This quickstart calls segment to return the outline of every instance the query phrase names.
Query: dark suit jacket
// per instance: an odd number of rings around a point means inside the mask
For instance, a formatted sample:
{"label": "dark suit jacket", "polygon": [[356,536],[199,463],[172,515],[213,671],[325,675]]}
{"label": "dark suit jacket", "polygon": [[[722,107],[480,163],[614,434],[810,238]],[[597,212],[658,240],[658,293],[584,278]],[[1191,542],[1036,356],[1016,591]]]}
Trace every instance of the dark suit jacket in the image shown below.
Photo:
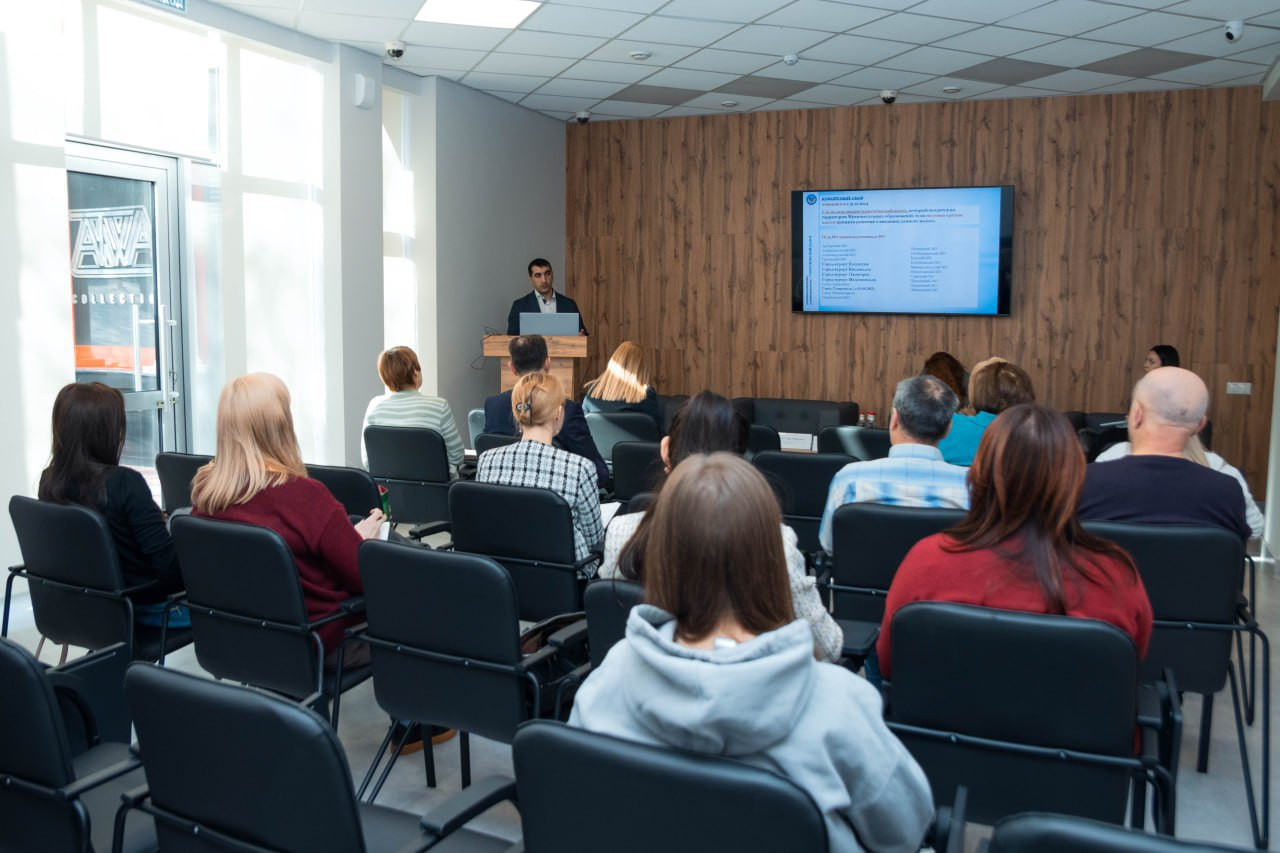
{"label": "dark suit jacket", "polygon": [[[540,309],[536,294],[532,291],[525,296],[514,301],[509,312],[507,328],[507,335],[519,335],[520,313],[538,313]],[[574,300],[557,292],[555,295],[556,299],[556,313],[578,313],[580,320],[580,331],[585,334],[586,330],[579,308]]]}
{"label": "dark suit jacket", "polygon": [[[554,439],[554,446],[590,460],[596,467],[599,485],[604,486],[609,478],[609,471],[592,438],[580,404],[571,399],[566,399],[564,423],[560,432]],[[484,405],[485,419],[484,432],[505,435],[518,435],[512,412],[512,392],[509,390],[487,398]]]}

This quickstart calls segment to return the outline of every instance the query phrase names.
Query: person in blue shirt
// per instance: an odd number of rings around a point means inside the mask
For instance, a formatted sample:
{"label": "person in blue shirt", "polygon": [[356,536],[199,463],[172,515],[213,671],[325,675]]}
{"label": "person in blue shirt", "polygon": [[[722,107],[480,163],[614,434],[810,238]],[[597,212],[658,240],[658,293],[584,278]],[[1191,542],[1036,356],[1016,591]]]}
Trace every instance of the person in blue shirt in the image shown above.
{"label": "person in blue shirt", "polygon": [[971,465],[984,432],[997,415],[1014,405],[1035,402],[1035,395],[1030,377],[1023,369],[1001,358],[992,358],[975,365],[969,380],[969,397],[973,415],[957,413],[952,417],[951,432],[937,445],[945,460],[951,464],[966,466]]}

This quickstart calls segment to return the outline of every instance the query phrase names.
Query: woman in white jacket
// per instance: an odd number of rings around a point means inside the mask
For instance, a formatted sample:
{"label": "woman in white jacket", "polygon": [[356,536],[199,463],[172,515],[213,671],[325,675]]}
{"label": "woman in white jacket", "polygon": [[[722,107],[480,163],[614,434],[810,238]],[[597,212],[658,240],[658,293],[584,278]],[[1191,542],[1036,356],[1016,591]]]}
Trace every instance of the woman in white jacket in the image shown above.
{"label": "woman in white jacket", "polygon": [[628,739],[734,758],[785,775],[811,795],[825,815],[832,851],[909,851],[918,849],[934,815],[929,784],[919,766],[883,722],[880,695],[865,680],[838,666],[814,660],[810,625],[794,616],[786,571],[777,501],[763,476],[741,458],[727,453],[691,456],[675,468],[656,501],[645,556],[646,602],[631,611],[625,641],[617,644],[579,691],[569,724]]}

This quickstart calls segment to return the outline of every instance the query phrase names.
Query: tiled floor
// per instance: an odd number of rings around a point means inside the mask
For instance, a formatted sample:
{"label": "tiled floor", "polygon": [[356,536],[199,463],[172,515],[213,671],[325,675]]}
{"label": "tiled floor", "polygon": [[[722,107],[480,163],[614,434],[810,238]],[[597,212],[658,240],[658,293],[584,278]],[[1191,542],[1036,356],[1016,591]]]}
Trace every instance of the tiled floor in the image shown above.
{"label": "tiled floor", "polygon": [[[1200,712],[1200,697],[1188,696],[1185,701],[1186,725],[1178,786],[1178,837],[1252,848],[1229,693],[1223,690],[1215,701],[1209,771],[1201,775],[1194,770]],[[457,738],[435,748],[438,788],[427,789],[421,754],[406,756],[397,763],[377,802],[419,813],[460,789]],[[343,696],[339,734],[358,785],[386,729],[387,717],[375,705],[371,681],[365,683]],[[1259,562],[1257,608],[1262,627],[1273,637],[1280,637],[1280,580],[1274,560]],[[477,779],[495,774],[512,775],[510,747],[480,738],[472,738],[472,775]],[[37,641],[28,600],[20,581],[16,588],[10,636],[34,651]],[[519,835],[519,817],[513,806],[503,804],[471,826],[514,841]],[[190,646],[172,655],[167,665],[189,672],[201,672]],[[1248,732],[1249,752],[1255,778],[1259,778],[1260,720]],[[56,650],[46,647],[43,657],[46,662],[56,662]],[[1272,661],[1272,682],[1277,682],[1277,663]],[[1273,784],[1272,809],[1277,799]],[[1273,726],[1278,715],[1273,708]],[[1271,848],[1280,849],[1280,839]]]}

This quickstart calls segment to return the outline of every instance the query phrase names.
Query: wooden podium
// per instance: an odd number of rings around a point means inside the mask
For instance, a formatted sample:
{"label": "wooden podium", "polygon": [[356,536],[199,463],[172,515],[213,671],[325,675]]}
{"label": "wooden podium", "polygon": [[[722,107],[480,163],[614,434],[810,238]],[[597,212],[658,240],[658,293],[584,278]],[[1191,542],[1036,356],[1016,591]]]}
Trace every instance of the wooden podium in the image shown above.
{"label": "wooden podium", "polygon": [[[588,337],[580,335],[570,336],[546,336],[550,364],[550,372],[561,381],[567,397],[576,399],[580,395],[582,378],[579,374],[580,361],[586,358]],[[490,335],[483,339],[483,356],[500,358],[500,391],[506,391],[513,387],[517,377],[513,375],[507,364],[509,357],[508,345],[514,336]]]}

